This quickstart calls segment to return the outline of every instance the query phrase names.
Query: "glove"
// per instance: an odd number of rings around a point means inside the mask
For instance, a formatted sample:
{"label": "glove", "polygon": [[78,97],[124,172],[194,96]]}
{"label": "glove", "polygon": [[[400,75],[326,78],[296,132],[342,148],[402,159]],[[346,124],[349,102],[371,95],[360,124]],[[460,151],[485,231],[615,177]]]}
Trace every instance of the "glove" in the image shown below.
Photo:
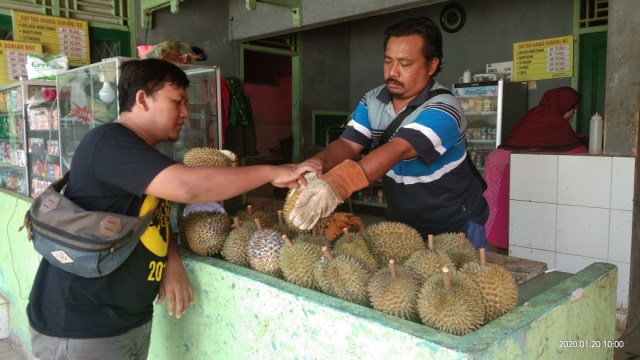
{"label": "glove", "polygon": [[303,230],[309,230],[317,223],[318,219],[329,216],[341,202],[354,192],[367,186],[369,182],[365,173],[358,163],[352,160],[346,160],[341,163],[316,180],[312,182],[302,190],[296,203],[289,216],[290,223]]}

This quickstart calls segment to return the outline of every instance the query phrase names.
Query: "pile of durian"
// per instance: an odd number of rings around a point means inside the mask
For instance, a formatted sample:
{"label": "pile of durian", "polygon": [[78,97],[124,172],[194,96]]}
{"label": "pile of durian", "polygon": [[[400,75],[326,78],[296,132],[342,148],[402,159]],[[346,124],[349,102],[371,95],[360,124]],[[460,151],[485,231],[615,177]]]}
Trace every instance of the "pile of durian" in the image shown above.
{"label": "pile of durian", "polygon": [[501,266],[486,263],[484,248],[477,251],[463,233],[445,233],[423,239],[414,228],[399,222],[384,221],[365,227],[344,227],[339,237],[329,236],[327,229],[333,215],[320,221],[312,231],[301,231],[286,221],[300,190],[290,190],[282,210],[275,214],[249,207],[232,217],[221,213],[191,212],[180,221],[180,235],[184,244],[196,254],[204,256],[220,256],[230,262],[312,289],[389,314],[422,324],[455,335],[464,335],[501,316],[515,307],[518,299],[518,290],[514,277]]}

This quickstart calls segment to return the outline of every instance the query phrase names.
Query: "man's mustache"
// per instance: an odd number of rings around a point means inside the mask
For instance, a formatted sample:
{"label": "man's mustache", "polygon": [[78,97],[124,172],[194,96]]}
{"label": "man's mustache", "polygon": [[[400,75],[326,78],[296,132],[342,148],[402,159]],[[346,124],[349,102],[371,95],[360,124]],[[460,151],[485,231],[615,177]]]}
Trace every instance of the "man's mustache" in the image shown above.
{"label": "man's mustache", "polygon": [[388,78],[386,79],[385,80],[385,84],[392,84],[402,86],[404,86],[405,85],[401,82],[393,78]]}

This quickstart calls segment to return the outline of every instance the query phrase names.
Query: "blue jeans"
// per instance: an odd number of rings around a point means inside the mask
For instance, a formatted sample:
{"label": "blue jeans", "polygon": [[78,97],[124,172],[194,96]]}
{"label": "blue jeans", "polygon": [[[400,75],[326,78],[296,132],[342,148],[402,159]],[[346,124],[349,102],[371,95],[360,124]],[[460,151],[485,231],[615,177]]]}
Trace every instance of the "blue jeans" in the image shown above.
{"label": "blue jeans", "polygon": [[472,221],[468,221],[465,225],[465,232],[466,236],[471,242],[476,249],[483,248],[488,252],[490,251],[489,244],[487,240],[486,234],[484,226],[479,224]]}

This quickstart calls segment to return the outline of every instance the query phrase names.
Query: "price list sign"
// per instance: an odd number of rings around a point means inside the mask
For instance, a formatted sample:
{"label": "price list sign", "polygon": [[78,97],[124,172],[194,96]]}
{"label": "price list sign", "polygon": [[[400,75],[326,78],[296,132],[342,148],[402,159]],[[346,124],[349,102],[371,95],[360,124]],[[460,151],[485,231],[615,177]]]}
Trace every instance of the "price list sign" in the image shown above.
{"label": "price list sign", "polygon": [[569,77],[573,76],[573,35],[567,36],[515,43],[513,47],[514,66],[513,73],[514,81],[525,81]]}
{"label": "price list sign", "polygon": [[67,57],[69,66],[80,66],[90,64],[88,22],[86,21],[12,11],[14,39],[16,40],[42,43],[44,53],[53,55],[64,53]]}
{"label": "price list sign", "polygon": [[28,54],[42,54],[42,45],[37,43],[33,43],[13,41],[8,41],[0,40],[0,85],[12,82],[18,80],[20,76],[27,77],[26,63]]}

